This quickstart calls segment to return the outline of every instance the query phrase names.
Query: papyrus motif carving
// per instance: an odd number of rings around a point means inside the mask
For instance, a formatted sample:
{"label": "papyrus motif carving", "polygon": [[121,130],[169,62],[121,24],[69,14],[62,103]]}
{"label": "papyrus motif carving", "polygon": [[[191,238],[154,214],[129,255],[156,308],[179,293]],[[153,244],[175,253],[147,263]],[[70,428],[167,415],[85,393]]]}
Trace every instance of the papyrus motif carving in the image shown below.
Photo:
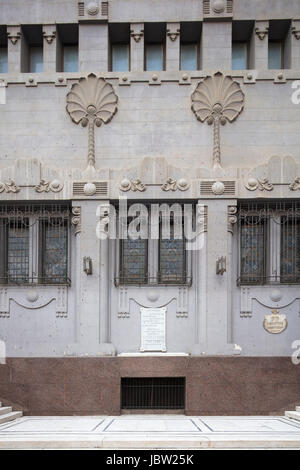
{"label": "papyrus motif carving", "polygon": [[86,78],[81,78],[78,83],[73,84],[71,90],[67,95],[67,104],[66,108],[73,122],[77,124],[81,123],[83,127],[88,127],[88,166],[95,168],[95,145],[94,126],[100,127],[102,123],[107,124],[113,117],[117,110],[117,104],[118,98],[114,91],[112,85],[102,78],[98,78],[95,74],[91,74]]}
{"label": "papyrus motif carving", "polygon": [[191,97],[192,101],[192,109],[199,121],[206,122],[214,127],[213,166],[221,166],[220,133],[220,124],[224,125],[228,122],[233,122],[239,115],[243,109],[244,103],[244,95],[239,83],[235,81],[229,76],[224,76],[220,71],[215,74],[207,77],[201,82],[199,82]]}

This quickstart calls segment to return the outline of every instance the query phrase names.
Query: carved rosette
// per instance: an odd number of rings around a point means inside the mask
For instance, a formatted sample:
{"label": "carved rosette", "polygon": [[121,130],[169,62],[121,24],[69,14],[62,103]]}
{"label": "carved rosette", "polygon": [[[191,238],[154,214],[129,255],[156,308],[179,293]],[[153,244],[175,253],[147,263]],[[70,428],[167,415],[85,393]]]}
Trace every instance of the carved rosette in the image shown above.
{"label": "carved rosette", "polygon": [[120,190],[124,192],[126,192],[130,190],[135,192],[140,191],[138,192],[143,192],[146,190],[146,186],[145,185],[139,178],[135,180],[130,181],[130,180],[126,178],[122,180],[120,184]]}
{"label": "carved rosette", "polygon": [[213,166],[221,166],[220,135],[220,124],[224,125],[228,122],[232,122],[237,119],[244,106],[244,95],[239,83],[235,81],[229,76],[224,76],[220,71],[215,74],[207,77],[201,82],[199,82],[191,97],[192,101],[192,109],[199,121],[206,122],[210,125],[214,125]]}
{"label": "carved rosette", "polygon": [[235,206],[228,206],[227,216],[228,224],[228,233],[229,231],[232,235],[233,233],[233,227],[237,222],[237,207]]}
{"label": "carved rosette", "polygon": [[39,184],[35,186],[35,191],[39,193],[45,192],[47,193],[51,191],[52,192],[60,192],[63,188],[63,184],[59,182],[61,181],[55,180],[48,182],[43,179],[42,179]]}
{"label": "carved rosette", "polygon": [[82,127],[88,127],[89,144],[88,145],[88,166],[95,167],[95,145],[94,126],[100,127],[102,123],[106,124],[110,122],[117,110],[117,104],[118,98],[114,91],[112,85],[102,78],[98,78],[95,74],[91,74],[86,78],[81,78],[78,83],[73,84],[71,90],[67,95],[67,104],[66,109],[74,123],[77,124],[81,123]]}
{"label": "carved rosette", "polygon": [[181,178],[178,180],[173,180],[170,176],[166,181],[161,187],[162,190],[165,191],[177,191],[175,190],[185,191],[189,188],[189,184],[187,180],[185,178]]}
{"label": "carved rosette", "polygon": [[263,191],[272,191],[274,188],[273,184],[269,182],[270,181],[266,178],[262,179],[262,180],[251,177],[248,180],[247,184],[244,186],[250,191],[254,191],[258,189],[258,190]]}
{"label": "carved rosette", "polygon": [[292,191],[295,191],[300,190],[300,177],[297,177],[294,181],[294,182],[289,185],[289,189]]}
{"label": "carved rosette", "polygon": [[81,207],[73,207],[72,210],[72,214],[71,223],[75,229],[75,235],[81,232]]}
{"label": "carved rosette", "polygon": [[4,192],[9,193],[17,193],[21,190],[20,189],[13,180],[10,179],[9,182],[0,182],[0,193]]}

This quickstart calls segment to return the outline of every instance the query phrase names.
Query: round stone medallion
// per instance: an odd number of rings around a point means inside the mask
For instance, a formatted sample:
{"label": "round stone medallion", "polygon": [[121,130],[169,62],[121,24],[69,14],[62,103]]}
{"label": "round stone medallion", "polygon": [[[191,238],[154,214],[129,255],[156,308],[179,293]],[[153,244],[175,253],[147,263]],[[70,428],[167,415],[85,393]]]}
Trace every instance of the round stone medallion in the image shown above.
{"label": "round stone medallion", "polygon": [[83,190],[85,195],[87,196],[91,196],[95,194],[96,192],[96,185],[93,183],[86,183],[84,186]]}
{"label": "round stone medallion", "polygon": [[277,302],[281,300],[282,296],[282,294],[280,290],[278,289],[273,289],[270,294],[270,298],[273,302]]}
{"label": "round stone medallion", "polygon": [[215,0],[212,5],[212,8],[215,13],[220,13],[224,12],[225,8],[225,1],[223,0]]}
{"label": "round stone medallion", "polygon": [[224,193],[225,189],[224,183],[219,181],[216,181],[212,186],[212,192],[216,195],[222,195]]}
{"label": "round stone medallion", "polygon": [[159,297],[159,293],[157,291],[153,290],[149,291],[147,295],[147,299],[152,302],[157,301]]}
{"label": "round stone medallion", "polygon": [[29,302],[33,302],[37,301],[37,300],[39,296],[38,292],[36,290],[33,289],[29,290],[26,294],[26,298]]}
{"label": "round stone medallion", "polygon": [[92,16],[97,15],[99,11],[99,7],[97,3],[95,2],[90,2],[87,7],[88,14]]}

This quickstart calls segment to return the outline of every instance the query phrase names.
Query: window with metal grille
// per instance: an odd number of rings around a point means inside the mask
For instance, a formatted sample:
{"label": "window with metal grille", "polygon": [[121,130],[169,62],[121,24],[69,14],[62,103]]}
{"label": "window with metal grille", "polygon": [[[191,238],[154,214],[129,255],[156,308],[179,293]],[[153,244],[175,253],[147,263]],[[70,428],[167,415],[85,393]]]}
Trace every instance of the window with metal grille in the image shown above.
{"label": "window with metal grille", "polygon": [[68,240],[70,208],[66,205],[52,204],[36,205],[19,205],[15,204],[7,205],[0,204],[0,283],[22,284],[39,283],[69,283],[68,270]]}
{"label": "window with metal grille", "polygon": [[240,240],[240,276],[238,280],[238,284],[292,283],[290,284],[300,283],[300,201],[288,201],[250,202],[241,204],[238,213]]}
{"label": "window with metal grille", "polygon": [[[192,278],[191,273],[191,263],[187,255],[185,232],[184,227],[185,221],[184,208],[182,204],[165,204],[143,205],[147,210],[146,228],[140,238],[130,238],[129,229],[131,223],[134,223],[134,217],[127,217],[127,224],[128,230],[125,239],[119,240],[119,245],[117,259],[117,267],[115,279],[115,285],[153,285],[157,284],[174,285],[191,285]],[[158,228],[157,239],[151,239],[152,229],[151,225],[152,221]],[[156,206],[157,221],[150,216],[153,206]],[[194,207],[191,213],[193,219]]]}
{"label": "window with metal grille", "polygon": [[170,226],[170,235],[168,239],[163,239],[162,224],[160,226],[159,255],[159,282],[168,284],[181,283],[185,283],[186,279],[186,259],[185,240],[183,234],[183,226],[182,229],[182,238],[175,238],[174,233],[175,232],[174,225],[174,220],[172,220]]}
{"label": "window with metal grille", "polygon": [[167,377],[159,378],[148,377],[144,378],[121,378],[121,409],[185,409],[185,377]]}

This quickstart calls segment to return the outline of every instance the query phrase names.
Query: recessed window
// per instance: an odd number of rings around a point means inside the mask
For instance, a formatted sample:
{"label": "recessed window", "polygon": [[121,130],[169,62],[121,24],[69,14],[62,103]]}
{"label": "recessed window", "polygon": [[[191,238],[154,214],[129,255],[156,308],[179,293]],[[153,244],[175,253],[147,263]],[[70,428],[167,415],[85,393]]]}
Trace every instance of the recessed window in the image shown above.
{"label": "recessed window", "polygon": [[7,39],[7,30],[5,26],[0,26],[0,73],[7,73],[8,71],[8,58]]}
{"label": "recessed window", "polygon": [[197,70],[198,68],[198,46],[195,42],[194,44],[181,44],[180,51],[180,69],[183,70]]}
{"label": "recessed window", "polygon": [[200,67],[200,50],[201,30],[202,26],[200,22],[182,22],[180,25],[180,70],[198,70]]}
{"label": "recessed window", "polygon": [[78,45],[64,45],[63,48],[63,71],[66,72],[77,72],[78,70]]}
{"label": "recessed window", "polygon": [[109,26],[110,54],[109,61],[109,70],[117,72],[126,72],[130,70],[130,25],[126,23],[111,23]]}
{"label": "recessed window", "polygon": [[290,42],[291,26],[291,20],[271,20],[269,23],[268,46],[268,69],[286,69],[290,68],[291,64],[291,48],[289,42]]}
{"label": "recessed window", "polygon": [[160,71],[164,70],[164,49],[162,44],[150,44],[146,45],[146,70],[149,71]]}
{"label": "recessed window", "polygon": [[253,40],[254,32],[254,21],[245,20],[241,20],[237,21],[232,21],[232,70],[242,70],[254,68],[254,38]]}
{"label": "recessed window", "polygon": [[7,73],[8,71],[8,58],[7,47],[5,46],[0,46],[0,73]]}
{"label": "recessed window", "polygon": [[145,53],[145,62],[144,69],[147,71],[161,71],[165,69],[165,52],[166,30],[166,23],[147,23],[144,25]]}
{"label": "recessed window", "polygon": [[235,70],[243,70],[248,68],[248,43],[246,42],[233,42],[232,45],[232,69]]}
{"label": "recessed window", "polygon": [[112,54],[112,71],[115,71],[124,72],[129,70],[129,44],[113,44],[111,48]]}
{"label": "recessed window", "polygon": [[283,67],[283,45],[281,41],[270,41],[268,47],[268,68],[271,69],[282,69]]}
{"label": "recessed window", "polygon": [[57,26],[57,61],[56,68],[57,72],[78,72],[79,68],[78,47],[78,24],[61,24]]}
{"label": "recessed window", "polygon": [[43,72],[43,42],[42,25],[22,25],[23,37],[23,44],[21,58],[21,71],[27,73],[34,73]]}
{"label": "recessed window", "polygon": [[257,203],[251,202],[241,204],[238,214],[239,218],[240,246],[240,284],[248,284],[261,285],[271,283],[281,283],[300,284],[300,204],[296,201],[291,202],[275,202]]}
{"label": "recessed window", "polygon": [[42,72],[43,72],[43,48],[40,46],[31,46],[29,52],[29,72],[35,73]]}
{"label": "recessed window", "polygon": [[69,206],[57,205],[37,205],[17,205],[0,205],[0,284],[22,284],[39,283],[64,284],[69,283],[68,274],[68,256]]}

